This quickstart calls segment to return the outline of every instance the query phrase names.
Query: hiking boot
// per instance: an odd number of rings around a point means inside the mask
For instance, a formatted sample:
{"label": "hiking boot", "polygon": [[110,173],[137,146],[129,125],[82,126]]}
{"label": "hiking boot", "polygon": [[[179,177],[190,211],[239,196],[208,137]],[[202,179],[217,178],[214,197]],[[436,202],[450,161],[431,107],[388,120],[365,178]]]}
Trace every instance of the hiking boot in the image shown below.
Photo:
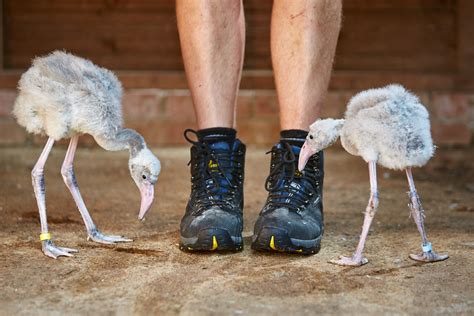
{"label": "hiking boot", "polygon": [[319,152],[311,157],[301,173],[297,167],[300,150],[305,138],[300,142],[289,143],[283,140],[272,148],[270,173],[267,178],[265,186],[268,192],[268,198],[255,225],[252,245],[252,249],[260,251],[274,251],[291,253],[312,254],[319,252],[321,239],[324,232],[322,195],[323,177],[323,153]]}
{"label": "hiking boot", "polygon": [[[235,130],[233,130],[233,138],[223,134],[221,130],[230,130],[221,128],[205,129],[206,134],[189,129],[185,131],[184,135],[187,141],[191,143],[191,159],[189,163],[191,171],[191,194],[187,205],[185,214],[181,221],[180,230],[180,249],[190,251],[238,251],[243,249],[242,231],[243,227],[243,200],[244,164],[246,147],[241,141],[235,138]],[[197,141],[191,140],[188,136],[189,132],[197,136]]]}

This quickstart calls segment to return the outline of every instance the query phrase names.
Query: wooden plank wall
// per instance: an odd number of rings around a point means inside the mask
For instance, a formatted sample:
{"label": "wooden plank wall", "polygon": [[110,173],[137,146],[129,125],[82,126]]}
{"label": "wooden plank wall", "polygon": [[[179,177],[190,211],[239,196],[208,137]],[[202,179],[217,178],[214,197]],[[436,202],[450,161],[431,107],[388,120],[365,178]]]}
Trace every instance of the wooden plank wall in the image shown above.
{"label": "wooden plank wall", "polygon": [[92,59],[96,62],[113,69],[154,70],[173,70],[182,68],[175,18],[174,1],[138,0],[120,0],[116,1],[104,0],[50,0],[28,1],[5,0],[5,63],[8,68],[26,68],[33,56],[45,54],[55,49],[64,49]]}
{"label": "wooden plank wall", "polygon": [[3,58],[4,50],[3,46],[4,40],[3,35],[4,31],[3,16],[3,0],[0,0],[0,72],[4,71],[3,70],[4,63],[3,62],[4,59]]}
{"label": "wooden plank wall", "polygon": [[[96,62],[116,70],[182,70],[182,66],[173,0],[47,0],[29,1],[3,0],[4,33],[3,62],[6,69],[22,69],[28,66],[32,57],[44,54],[56,49],[64,49],[92,59]],[[336,57],[336,70],[429,73],[453,74],[460,69],[468,69],[471,76],[474,71],[471,58],[474,45],[471,36],[474,25],[472,14],[460,13],[461,8],[472,8],[471,0],[345,0],[344,4],[344,20]],[[247,28],[247,46],[244,69],[271,69],[269,46],[270,18],[272,0],[244,0]],[[468,30],[458,35],[459,26]]]}
{"label": "wooden plank wall", "polygon": [[456,85],[461,89],[474,89],[474,1],[470,0],[460,0],[460,3],[458,13],[458,30],[459,28],[458,39],[459,43],[458,50],[458,68],[459,76]]}

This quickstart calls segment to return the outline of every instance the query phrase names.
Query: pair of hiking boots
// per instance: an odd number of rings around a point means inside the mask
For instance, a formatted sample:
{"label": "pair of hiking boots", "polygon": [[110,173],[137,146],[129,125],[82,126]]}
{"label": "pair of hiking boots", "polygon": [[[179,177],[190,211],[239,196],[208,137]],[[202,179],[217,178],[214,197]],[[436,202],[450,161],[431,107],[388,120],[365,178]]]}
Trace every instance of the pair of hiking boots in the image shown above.
{"label": "pair of hiking boots", "polygon": [[[190,165],[191,173],[191,193],[180,228],[180,249],[190,251],[238,251],[243,249],[243,212],[244,196],[243,189],[246,146],[235,135],[235,129],[213,128],[196,132],[189,129],[185,131],[185,138],[192,144]],[[271,164],[265,187],[268,192],[268,197],[255,224],[252,242],[252,249],[260,251],[274,251],[307,254],[318,253],[324,228],[323,221],[322,191],[323,181],[323,152],[313,155],[302,172],[297,169],[299,153],[306,136],[305,131],[291,130],[282,132],[281,139],[271,150]],[[192,140],[188,134],[194,134],[197,140]]]}

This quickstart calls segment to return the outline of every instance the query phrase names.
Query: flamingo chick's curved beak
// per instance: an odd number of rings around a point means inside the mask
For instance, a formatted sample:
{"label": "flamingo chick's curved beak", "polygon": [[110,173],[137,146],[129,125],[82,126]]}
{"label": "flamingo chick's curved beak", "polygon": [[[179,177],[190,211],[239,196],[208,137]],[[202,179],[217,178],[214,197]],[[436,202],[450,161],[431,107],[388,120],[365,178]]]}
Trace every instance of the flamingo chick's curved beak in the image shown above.
{"label": "flamingo chick's curved beak", "polygon": [[303,171],[303,168],[304,170],[306,164],[312,155],[313,156],[316,152],[316,150],[311,149],[309,145],[305,142],[300,151],[299,156],[298,167],[299,171]]}
{"label": "flamingo chick's curved beak", "polygon": [[150,208],[152,203],[154,199],[154,187],[152,184],[148,183],[143,183],[139,185],[139,189],[141,194],[141,203],[140,210],[138,218],[139,220],[143,220],[144,219],[146,214]]}

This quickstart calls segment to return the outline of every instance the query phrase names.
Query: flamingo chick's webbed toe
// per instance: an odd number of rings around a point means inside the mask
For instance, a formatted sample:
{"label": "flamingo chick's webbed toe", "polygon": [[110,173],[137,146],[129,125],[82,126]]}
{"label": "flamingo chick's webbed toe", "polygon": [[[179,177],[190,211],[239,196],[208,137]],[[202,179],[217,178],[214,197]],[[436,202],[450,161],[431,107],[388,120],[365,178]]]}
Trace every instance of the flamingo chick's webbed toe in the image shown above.
{"label": "flamingo chick's webbed toe", "polygon": [[75,249],[63,247],[59,247],[55,245],[54,244],[51,240],[45,240],[43,241],[42,242],[42,250],[45,255],[54,259],[57,259],[57,257],[62,256],[66,256],[70,257],[73,255],[70,253],[74,253],[79,252]]}
{"label": "flamingo chick's webbed toe", "polygon": [[368,259],[367,259],[363,257],[357,257],[355,256],[351,257],[339,256],[341,257],[337,260],[331,260],[328,262],[335,264],[343,266],[361,266],[368,263]]}
{"label": "flamingo chick's webbed toe", "polygon": [[449,258],[449,256],[445,254],[438,254],[432,251],[428,252],[426,252],[419,254],[409,254],[411,255],[409,257],[413,260],[423,262],[432,262],[443,261]]}
{"label": "flamingo chick's webbed toe", "polygon": [[421,247],[423,252],[420,254],[410,254],[410,258],[413,260],[423,262],[434,262],[446,260],[449,256],[446,254],[439,255],[433,251],[431,242],[429,242],[427,236],[426,231],[424,226],[425,214],[420,198],[416,190],[411,169],[407,167],[406,172],[410,190],[408,193],[410,199],[410,203],[408,205],[410,209],[411,215],[416,224],[419,231],[422,239],[422,243]]}
{"label": "flamingo chick's webbed toe", "polygon": [[112,244],[122,242],[131,242],[134,240],[124,237],[125,236],[113,235],[106,235],[102,233],[96,229],[92,229],[88,234],[88,240],[92,240],[99,243],[108,244]]}
{"label": "flamingo chick's webbed toe", "polygon": [[423,253],[419,254],[409,254],[411,255],[409,257],[413,260],[423,262],[433,262],[442,261],[448,259],[449,256],[446,254],[438,254],[433,251],[431,243],[426,243],[428,244],[422,245]]}

